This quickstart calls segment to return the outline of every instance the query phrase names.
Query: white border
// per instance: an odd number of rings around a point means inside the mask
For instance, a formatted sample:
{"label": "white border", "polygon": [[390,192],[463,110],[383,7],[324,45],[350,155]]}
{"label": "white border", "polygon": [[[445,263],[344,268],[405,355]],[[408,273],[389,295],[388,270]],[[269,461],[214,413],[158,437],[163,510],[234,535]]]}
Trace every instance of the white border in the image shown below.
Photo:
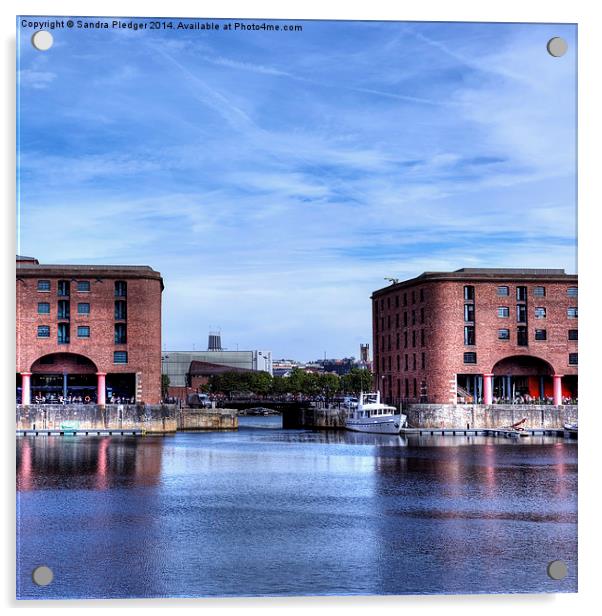
{"label": "white border", "polygon": [[[596,353],[601,341],[593,320],[601,304],[596,263],[600,263],[600,178],[602,174],[600,149],[602,101],[600,94],[600,69],[602,30],[598,2],[527,2],[523,0],[503,0],[496,4],[473,0],[424,0],[410,4],[379,0],[357,3],[312,0],[283,2],[265,1],[227,1],[195,4],[180,0],[135,2],[130,0],[89,2],[10,0],[2,4],[3,110],[2,186],[5,194],[2,225],[2,320],[0,390],[3,394],[4,417],[1,434],[6,439],[1,458],[4,463],[3,556],[7,565],[2,576],[4,605],[23,609],[100,607],[140,613],[149,608],[170,609],[181,607],[228,614],[243,609],[248,613],[287,611],[298,613],[315,610],[353,614],[377,609],[384,614],[419,609],[423,614],[445,609],[446,614],[499,614],[511,610],[558,614],[596,604],[597,572],[601,569],[598,559],[600,545],[598,488],[600,473],[594,440],[601,437],[593,431],[601,428],[602,405],[594,401],[593,390],[600,381]],[[579,446],[580,482],[579,517],[579,595],[484,596],[452,597],[448,596],[347,598],[235,599],[20,602],[14,601],[14,448],[13,425],[14,313],[15,145],[14,95],[15,73],[15,18],[16,14],[45,15],[82,15],[130,16],[229,17],[323,19],[380,19],[456,21],[570,22],[579,24],[579,265],[581,308],[580,313],[580,422],[582,427]]]}

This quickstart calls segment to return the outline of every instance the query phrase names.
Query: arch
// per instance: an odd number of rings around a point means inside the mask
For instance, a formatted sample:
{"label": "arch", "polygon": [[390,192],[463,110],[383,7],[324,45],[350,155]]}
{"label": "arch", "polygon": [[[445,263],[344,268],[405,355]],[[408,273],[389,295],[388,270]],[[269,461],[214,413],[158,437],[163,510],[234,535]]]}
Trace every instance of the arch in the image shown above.
{"label": "arch", "polygon": [[33,362],[30,368],[30,372],[38,374],[59,373],[94,374],[98,372],[96,364],[90,359],[84,355],[72,353],[59,353],[48,354],[41,356]]}
{"label": "arch", "polygon": [[549,362],[538,357],[527,355],[514,355],[500,359],[493,367],[491,372],[496,376],[551,376],[555,374],[555,370]]}

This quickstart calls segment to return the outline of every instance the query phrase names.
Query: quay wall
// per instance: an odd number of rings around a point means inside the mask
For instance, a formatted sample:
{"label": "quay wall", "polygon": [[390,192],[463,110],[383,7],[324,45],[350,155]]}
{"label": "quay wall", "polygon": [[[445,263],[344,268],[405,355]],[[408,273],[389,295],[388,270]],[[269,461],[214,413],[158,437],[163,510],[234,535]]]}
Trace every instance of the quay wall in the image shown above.
{"label": "quay wall", "polygon": [[427,428],[498,428],[504,426],[509,426],[526,418],[526,422],[521,426],[529,428],[562,429],[565,423],[575,423],[578,419],[578,405],[555,406],[551,405],[485,405],[419,404],[410,404],[404,411],[407,416],[408,427]]}
{"label": "quay wall", "polygon": [[[408,426],[418,428],[497,428],[511,425],[525,419],[524,428],[562,429],[565,423],[575,423],[578,419],[578,405],[555,406],[551,405],[487,405],[419,404],[410,404],[403,410],[408,418]],[[338,409],[297,408],[294,412],[283,413],[283,428],[335,429],[345,427],[345,411]]]}
{"label": "quay wall", "polygon": [[82,429],[141,429],[149,433],[165,433],[177,431],[178,416],[178,410],[175,405],[111,404],[104,405],[86,404],[45,404],[41,405],[16,405],[16,429],[60,429],[61,424],[68,423],[70,427]]}
{"label": "quay wall", "polygon": [[182,431],[201,430],[238,430],[238,415],[236,409],[219,409],[181,409],[178,415],[178,420],[177,429]]}

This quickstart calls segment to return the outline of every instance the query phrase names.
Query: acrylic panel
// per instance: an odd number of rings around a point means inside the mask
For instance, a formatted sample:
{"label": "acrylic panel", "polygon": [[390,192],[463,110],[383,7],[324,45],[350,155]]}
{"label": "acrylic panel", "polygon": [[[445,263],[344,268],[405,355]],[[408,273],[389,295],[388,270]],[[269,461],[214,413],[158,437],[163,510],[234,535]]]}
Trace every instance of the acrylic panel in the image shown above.
{"label": "acrylic panel", "polygon": [[578,297],[576,215],[577,25],[571,24],[69,17],[22,16],[17,18],[17,241],[16,278],[17,598],[24,599],[539,593],[577,592]]}

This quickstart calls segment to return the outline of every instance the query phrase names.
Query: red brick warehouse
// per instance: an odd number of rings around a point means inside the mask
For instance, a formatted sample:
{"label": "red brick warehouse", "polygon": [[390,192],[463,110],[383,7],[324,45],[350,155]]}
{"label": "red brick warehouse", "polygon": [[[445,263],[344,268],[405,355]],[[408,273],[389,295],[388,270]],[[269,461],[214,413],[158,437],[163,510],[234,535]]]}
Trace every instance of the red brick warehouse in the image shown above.
{"label": "red brick warehouse", "polygon": [[161,302],[163,283],[161,275],[148,266],[92,265],[44,265],[29,257],[17,257],[16,277],[17,321],[16,333],[17,367],[17,400],[28,405],[40,397],[56,399],[60,396],[75,396],[85,401],[105,404],[113,396],[134,399],[139,403],[157,404],[161,397]]}
{"label": "red brick warehouse", "polygon": [[374,367],[376,385],[390,403],[401,401],[439,403],[477,402],[486,404],[536,399],[561,404],[568,398],[577,399],[578,372],[577,333],[578,312],[577,305],[578,293],[577,276],[568,274],[561,269],[510,269],[465,268],[452,272],[426,272],[413,279],[395,283],[372,294],[373,321]]}

